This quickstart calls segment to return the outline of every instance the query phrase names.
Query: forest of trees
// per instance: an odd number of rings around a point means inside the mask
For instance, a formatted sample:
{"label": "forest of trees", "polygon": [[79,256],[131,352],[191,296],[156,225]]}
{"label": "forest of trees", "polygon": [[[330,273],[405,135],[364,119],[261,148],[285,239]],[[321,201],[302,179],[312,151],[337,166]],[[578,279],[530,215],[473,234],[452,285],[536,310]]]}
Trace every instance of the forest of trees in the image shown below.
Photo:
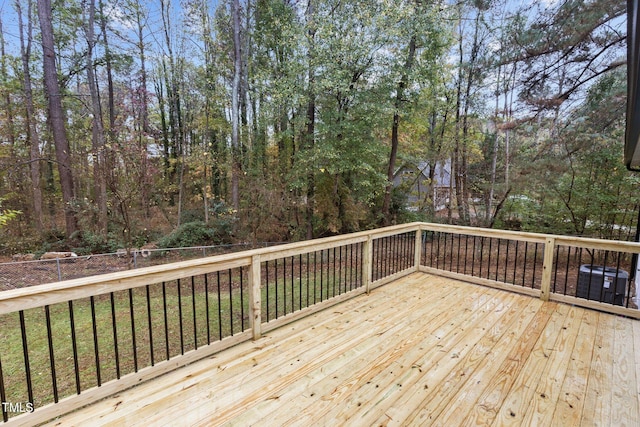
{"label": "forest of trees", "polygon": [[[186,243],[215,243],[235,240],[278,241],[312,238],[414,220],[434,221],[627,240],[633,235],[640,202],[640,178],[625,170],[622,160],[626,98],[626,2],[622,0],[572,0],[525,2],[502,0],[182,0],[12,0],[1,3],[0,18],[0,254],[49,248],[103,252],[155,242],[172,233],[184,233]],[[407,209],[405,201],[411,186],[392,186],[393,177],[400,165],[415,164],[451,164],[450,196],[445,210],[439,209],[429,190],[417,209]],[[427,185],[433,187],[437,179],[431,171]]]}

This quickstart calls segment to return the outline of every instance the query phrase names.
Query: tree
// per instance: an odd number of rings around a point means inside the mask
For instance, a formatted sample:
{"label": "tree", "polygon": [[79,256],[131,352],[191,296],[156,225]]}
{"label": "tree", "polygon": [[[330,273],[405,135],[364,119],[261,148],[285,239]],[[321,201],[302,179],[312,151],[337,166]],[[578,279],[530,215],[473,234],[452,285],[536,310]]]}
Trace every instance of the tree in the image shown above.
{"label": "tree", "polygon": [[18,17],[21,59],[23,78],[23,86],[27,127],[27,137],[29,148],[29,165],[30,171],[34,218],[34,225],[37,233],[42,234],[44,227],[43,198],[42,189],[40,161],[41,163],[40,144],[40,139],[36,122],[34,100],[31,79],[30,61],[31,57],[31,46],[33,22],[32,1],[28,0],[27,7],[27,17],[26,44],[21,0],[16,0],[15,4]]}
{"label": "tree", "polygon": [[239,210],[239,183],[240,175],[242,171],[240,157],[240,125],[239,121],[240,117],[240,79],[243,66],[240,39],[240,34],[241,30],[240,23],[240,9],[239,0],[232,0],[232,11],[233,49],[233,70],[231,120],[232,124],[232,139],[231,143],[232,151],[232,164],[231,168],[232,172],[231,193],[232,206],[235,210]]}
{"label": "tree", "polygon": [[94,68],[94,50],[96,41],[94,34],[95,12],[95,0],[88,0],[85,4],[85,13],[86,13],[84,29],[87,44],[86,63],[87,82],[89,89],[91,101],[92,125],[92,150],[94,177],[94,195],[98,208],[98,222],[97,222],[99,233],[106,239],[108,220],[105,147],[105,134],[102,119],[102,113],[98,91],[98,85],[95,77]]}
{"label": "tree", "polygon": [[53,34],[51,0],[42,0],[38,3],[38,15],[40,24],[42,41],[44,81],[48,104],[49,125],[53,136],[60,183],[62,191],[67,238],[71,238],[78,229],[77,220],[75,212],[75,196],[74,192],[72,168],[70,157],[70,148],[66,133],[64,113],[62,106],[62,96],[58,80],[56,64],[56,53]]}

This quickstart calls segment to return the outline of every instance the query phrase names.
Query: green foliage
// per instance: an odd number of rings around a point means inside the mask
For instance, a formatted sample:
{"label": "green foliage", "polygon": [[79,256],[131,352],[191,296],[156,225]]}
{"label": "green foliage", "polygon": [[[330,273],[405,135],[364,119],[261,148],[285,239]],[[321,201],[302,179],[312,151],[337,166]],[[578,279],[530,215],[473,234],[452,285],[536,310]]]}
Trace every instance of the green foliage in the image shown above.
{"label": "green foliage", "polygon": [[216,240],[216,233],[215,229],[207,225],[201,221],[196,221],[183,224],[171,233],[158,241],[158,246],[161,248],[169,248],[186,247],[212,245],[218,243]]}
{"label": "green foliage", "polygon": [[123,246],[115,233],[110,232],[106,238],[99,234],[91,232],[83,232],[78,245],[73,248],[73,251],[79,255],[99,254],[106,253],[113,253]]}
{"label": "green foliage", "polygon": [[0,197],[0,228],[1,228],[7,225],[7,223],[21,214],[21,212],[17,210],[5,209],[2,208],[2,200]]}
{"label": "green foliage", "polygon": [[197,220],[185,223],[180,226],[168,235],[158,240],[157,245],[162,248],[169,248],[199,246],[214,245],[228,243],[232,237],[233,225],[235,218],[233,211],[220,201],[212,204],[211,211],[212,217],[207,225],[204,221]]}

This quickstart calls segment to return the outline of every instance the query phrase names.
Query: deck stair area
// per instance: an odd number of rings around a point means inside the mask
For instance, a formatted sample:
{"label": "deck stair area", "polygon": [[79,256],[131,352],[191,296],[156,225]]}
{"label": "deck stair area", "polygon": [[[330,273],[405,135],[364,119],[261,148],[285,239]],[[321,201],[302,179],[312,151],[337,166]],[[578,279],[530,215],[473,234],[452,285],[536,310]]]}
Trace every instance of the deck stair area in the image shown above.
{"label": "deck stair area", "polygon": [[[638,244],[415,223],[371,231],[223,256],[0,293],[0,313],[3,323],[0,339],[23,345],[17,355],[0,351],[0,383],[3,402],[33,402],[34,413],[15,414],[3,408],[5,425],[141,425],[413,425],[640,426],[640,324],[633,286],[629,285],[614,304],[580,297],[577,288],[580,265],[600,265],[629,272],[633,254],[640,252]],[[588,286],[602,286],[595,276]],[[63,324],[67,334],[55,332]],[[68,335],[73,344],[63,344]]]}

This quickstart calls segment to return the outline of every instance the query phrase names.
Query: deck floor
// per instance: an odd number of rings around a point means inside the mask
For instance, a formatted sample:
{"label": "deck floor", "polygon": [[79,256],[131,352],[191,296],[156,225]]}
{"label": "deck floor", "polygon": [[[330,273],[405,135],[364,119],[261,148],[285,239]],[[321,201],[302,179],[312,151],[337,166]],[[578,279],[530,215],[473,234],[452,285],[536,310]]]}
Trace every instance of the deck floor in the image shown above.
{"label": "deck floor", "polygon": [[80,410],[56,421],[52,425],[114,425],[141,426],[166,425],[309,426],[436,425],[440,426],[481,425],[566,426],[579,425],[640,426],[640,322],[597,312],[425,274],[416,273],[276,330],[257,341],[242,344]]}

